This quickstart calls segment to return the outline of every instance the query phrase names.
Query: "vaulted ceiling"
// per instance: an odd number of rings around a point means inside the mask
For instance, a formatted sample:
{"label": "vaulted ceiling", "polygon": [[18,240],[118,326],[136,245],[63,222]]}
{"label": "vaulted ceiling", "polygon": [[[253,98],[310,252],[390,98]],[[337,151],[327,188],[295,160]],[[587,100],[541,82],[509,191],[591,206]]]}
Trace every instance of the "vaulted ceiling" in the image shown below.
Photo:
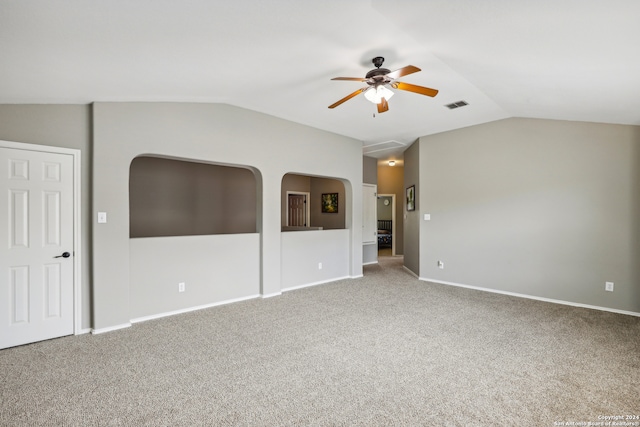
{"label": "vaulted ceiling", "polygon": [[[636,0],[481,0],[331,0],[315,1],[293,0],[185,1],[163,0],[34,0],[20,1],[0,0],[0,103],[90,103],[96,101],[146,101],[227,103],[362,140],[366,154],[383,159],[401,156],[401,151],[418,137],[508,117],[525,117],[640,125],[640,3]],[[399,80],[440,90],[435,99],[399,90],[389,103],[390,111],[381,114],[361,95],[331,110],[326,107],[364,85],[359,82],[329,80],[335,76],[362,77],[373,67],[371,58],[385,56],[384,67],[393,70],[411,64],[423,70]],[[464,100],[470,105],[451,110],[444,105]]]}

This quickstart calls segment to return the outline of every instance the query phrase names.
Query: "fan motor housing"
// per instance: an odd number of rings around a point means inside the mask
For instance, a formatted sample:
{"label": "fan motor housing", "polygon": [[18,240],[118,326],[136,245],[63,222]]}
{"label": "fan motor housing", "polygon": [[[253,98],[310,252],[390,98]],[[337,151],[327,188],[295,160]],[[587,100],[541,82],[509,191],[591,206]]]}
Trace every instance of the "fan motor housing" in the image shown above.
{"label": "fan motor housing", "polygon": [[376,76],[383,76],[391,72],[389,71],[391,70],[384,68],[378,68],[370,71],[366,74],[365,78],[370,79],[368,78],[372,78]]}
{"label": "fan motor housing", "polygon": [[372,59],[372,62],[376,68],[368,72],[365,77],[368,85],[377,87],[379,85],[389,83],[390,79],[386,78],[385,76],[390,73],[390,70],[385,68],[381,68],[384,61],[384,57],[379,56]]}

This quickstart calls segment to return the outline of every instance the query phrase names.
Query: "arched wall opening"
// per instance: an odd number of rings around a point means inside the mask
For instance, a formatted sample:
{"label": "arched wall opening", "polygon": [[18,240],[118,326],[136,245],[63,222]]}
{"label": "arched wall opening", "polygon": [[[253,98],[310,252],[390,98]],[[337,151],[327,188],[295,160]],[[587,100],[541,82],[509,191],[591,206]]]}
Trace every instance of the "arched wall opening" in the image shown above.
{"label": "arched wall opening", "polygon": [[228,302],[257,297],[260,293],[261,244],[259,231],[261,227],[261,175],[256,169],[246,166],[219,164],[149,155],[133,158],[129,167],[130,301],[132,323]]}
{"label": "arched wall opening", "polygon": [[[312,176],[292,173],[288,173],[282,178],[281,191],[281,223],[283,231],[328,230],[346,228],[346,219],[347,197],[344,183],[338,178]],[[304,220],[299,219],[301,214],[305,216]],[[305,197],[297,197],[302,194]]]}
{"label": "arched wall opening", "polygon": [[256,178],[253,172],[248,168],[148,156],[138,156],[131,162],[129,187],[130,237],[149,237],[249,233],[255,233],[257,229],[257,189]]}
{"label": "arched wall opening", "polygon": [[[283,288],[282,235],[300,235],[312,233],[281,233],[281,178],[289,172],[340,177],[347,191],[346,222],[350,248],[344,257],[350,261],[349,277],[362,276],[361,223],[362,142],[230,105],[199,103],[97,103],[92,104],[92,209],[94,219],[97,212],[108,212],[108,223],[92,225],[92,284],[93,326],[98,333],[129,325],[132,320],[153,314],[234,301],[250,292],[256,296],[277,296]],[[132,160],[140,156],[151,156],[244,167],[253,171],[257,181],[259,219],[254,233],[129,238],[129,173]],[[145,264],[155,276],[156,293],[138,294],[140,276],[148,274],[141,266]],[[237,287],[237,280],[229,278],[229,271],[252,273],[257,272],[251,288]],[[154,270],[165,271],[165,262],[176,266],[175,273],[163,277]],[[178,294],[178,283],[185,281],[186,291]],[[198,297],[201,287],[208,289],[200,302]],[[193,250],[194,260],[181,252]],[[327,234],[345,230],[323,230]],[[146,282],[154,282],[153,278],[143,277]],[[330,262],[320,271],[327,272]],[[213,288],[220,292],[213,296]],[[226,287],[218,288],[225,281]]]}
{"label": "arched wall opening", "polygon": [[[295,173],[288,173],[283,176],[281,186],[281,223],[282,229],[281,238],[282,290],[286,291],[333,281],[350,277],[352,259],[351,255],[352,245],[352,213],[354,202],[350,182],[340,178],[312,176]],[[291,195],[305,195],[306,209],[308,213],[308,222],[303,225],[293,225],[288,221],[296,214],[291,212],[290,200]]]}

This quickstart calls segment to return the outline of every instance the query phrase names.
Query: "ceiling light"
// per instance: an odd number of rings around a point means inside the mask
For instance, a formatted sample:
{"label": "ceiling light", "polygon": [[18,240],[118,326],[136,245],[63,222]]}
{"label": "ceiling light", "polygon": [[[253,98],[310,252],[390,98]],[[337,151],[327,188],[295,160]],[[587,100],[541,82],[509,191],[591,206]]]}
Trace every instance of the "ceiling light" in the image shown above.
{"label": "ceiling light", "polygon": [[383,85],[378,85],[376,88],[372,87],[365,91],[364,96],[370,101],[375,104],[379,104],[383,98],[388,101],[394,94],[394,93]]}
{"label": "ceiling light", "polygon": [[395,166],[396,162],[394,160],[390,160],[388,163],[389,166]]}

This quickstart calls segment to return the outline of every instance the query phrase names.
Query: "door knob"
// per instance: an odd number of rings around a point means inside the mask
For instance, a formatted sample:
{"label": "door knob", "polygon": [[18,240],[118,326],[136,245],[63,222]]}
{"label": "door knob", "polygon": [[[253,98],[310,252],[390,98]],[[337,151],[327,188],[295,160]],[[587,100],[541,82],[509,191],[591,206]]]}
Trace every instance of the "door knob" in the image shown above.
{"label": "door knob", "polygon": [[70,257],[71,254],[69,252],[65,252],[60,255],[53,257],[55,258],[59,258],[61,257],[66,258]]}

